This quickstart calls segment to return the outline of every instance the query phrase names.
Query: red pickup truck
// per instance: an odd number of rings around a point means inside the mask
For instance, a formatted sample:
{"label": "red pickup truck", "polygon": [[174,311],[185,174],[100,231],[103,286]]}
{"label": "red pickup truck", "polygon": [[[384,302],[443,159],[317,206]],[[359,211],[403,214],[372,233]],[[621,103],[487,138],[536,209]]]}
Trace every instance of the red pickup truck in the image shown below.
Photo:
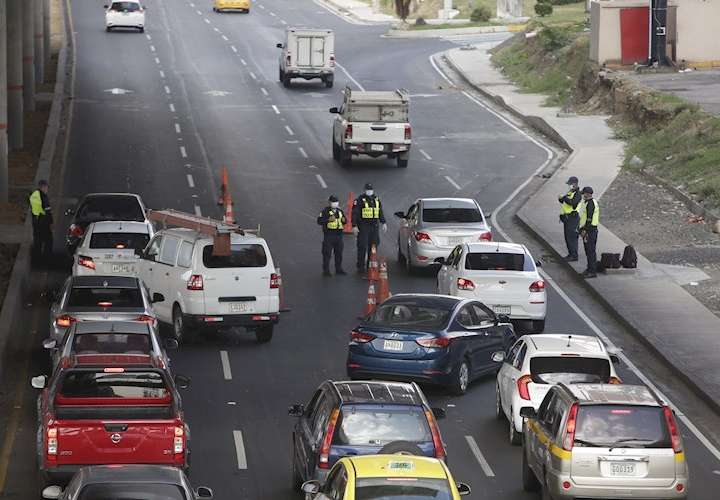
{"label": "red pickup truck", "polygon": [[147,355],[127,355],[87,354],[63,358],[49,381],[43,376],[33,378],[32,386],[43,390],[38,400],[38,419],[37,452],[40,471],[46,480],[63,481],[69,479],[81,466],[103,464],[164,464],[188,470],[190,453],[189,446],[190,437],[189,428],[184,418],[177,387],[186,388],[190,381],[185,377],[177,376],[173,379],[159,360]]}

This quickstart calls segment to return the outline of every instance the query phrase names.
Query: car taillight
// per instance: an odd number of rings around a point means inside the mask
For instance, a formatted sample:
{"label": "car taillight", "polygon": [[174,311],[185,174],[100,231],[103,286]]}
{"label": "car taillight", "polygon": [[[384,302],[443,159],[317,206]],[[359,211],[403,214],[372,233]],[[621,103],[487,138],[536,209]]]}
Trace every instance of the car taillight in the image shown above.
{"label": "car taillight", "polygon": [[444,447],[440,434],[438,426],[433,413],[429,410],[424,410],[430,427],[433,443],[435,450],[435,458],[442,460],[446,457],[446,453]]}
{"label": "car taillight", "polygon": [[565,429],[565,433],[563,441],[563,448],[567,451],[572,451],[574,444],[578,406],[576,402],[570,408]]}
{"label": "car taillight", "polygon": [[348,124],[345,129],[344,136],[345,140],[352,139],[353,132],[353,128],[352,124]]}
{"label": "car taillight", "polygon": [[405,124],[404,131],[404,139],[407,140],[411,140],[412,130],[410,125],[409,124]]}
{"label": "car taillight", "polygon": [[270,279],[270,289],[276,289],[280,288],[281,284],[281,280],[280,276],[276,273],[272,273]]}
{"label": "car taillight", "polygon": [[143,323],[153,324],[157,321],[156,320],[153,316],[143,314],[135,318],[134,321],[145,322]]}
{"label": "car taillight", "polygon": [[491,241],[492,239],[492,233],[489,231],[483,233],[478,237],[479,241]]}
{"label": "car taillight", "polygon": [[451,343],[451,339],[447,337],[433,337],[429,338],[424,338],[416,339],[416,343],[423,347],[430,348],[445,348]]}
{"label": "car taillight", "polygon": [[56,326],[66,328],[66,327],[70,327],[72,323],[76,322],[76,319],[70,315],[64,314],[64,315],[57,316],[55,320]]}
{"label": "car taillight", "polygon": [[71,236],[80,238],[84,233],[84,232],[83,228],[75,224],[71,224],[68,230],[68,234]]}
{"label": "car taillight", "polygon": [[608,382],[610,384],[618,385],[622,384],[622,380],[619,377],[611,376]]}
{"label": "car taillight", "polygon": [[329,61],[330,67],[335,67],[335,57],[334,55],[330,55]]}
{"label": "car taillight", "polygon": [[83,256],[78,256],[78,265],[91,269],[95,270],[96,269],[96,265],[91,257]]}
{"label": "car taillight", "polygon": [[460,291],[461,290],[471,291],[475,289],[475,285],[474,284],[471,280],[464,278],[458,278],[457,281],[457,287]]}
{"label": "car taillight", "polygon": [[668,406],[664,406],[663,409],[665,419],[668,430],[670,434],[672,446],[675,453],[681,453],[683,450],[680,436],[679,431],[672,409]]}
{"label": "car taillight", "polygon": [[418,242],[423,241],[433,242],[430,236],[430,235],[424,232],[416,232],[418,231],[414,232],[414,237]]}
{"label": "car taillight", "polygon": [[339,414],[339,409],[336,409],[332,412],[320,451],[318,467],[322,469],[329,469],[329,457],[332,440],[336,424]]}
{"label": "car taillight", "polygon": [[55,459],[57,455],[58,449],[57,428],[53,427],[48,427],[47,432],[47,454],[49,459]]}
{"label": "car taillight", "polygon": [[202,275],[196,274],[190,277],[187,282],[187,290],[195,290],[199,291],[204,289],[203,279]]}
{"label": "car taillight", "polygon": [[544,292],[546,287],[545,282],[542,280],[538,280],[534,282],[529,286],[529,291],[535,293],[540,292]]}
{"label": "car taillight", "polygon": [[174,454],[182,454],[184,451],[184,428],[181,426],[176,426],[174,429],[175,438],[174,436]]}
{"label": "car taillight", "polygon": [[517,386],[519,395],[521,399],[526,400],[530,400],[529,388],[528,384],[532,381],[532,377],[529,375],[524,375],[517,380]]}
{"label": "car taillight", "polygon": [[375,336],[370,334],[361,332],[360,331],[352,330],[350,336],[350,340],[353,342],[362,343],[366,343],[370,342],[376,338]]}

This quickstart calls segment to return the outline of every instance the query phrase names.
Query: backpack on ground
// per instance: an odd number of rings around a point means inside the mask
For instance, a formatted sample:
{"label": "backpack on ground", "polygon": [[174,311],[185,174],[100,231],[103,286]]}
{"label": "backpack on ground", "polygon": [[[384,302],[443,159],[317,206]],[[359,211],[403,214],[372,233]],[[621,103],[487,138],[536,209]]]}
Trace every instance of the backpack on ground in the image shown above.
{"label": "backpack on ground", "polygon": [[632,245],[627,245],[624,250],[622,258],[621,263],[624,268],[637,268],[637,253]]}
{"label": "backpack on ground", "polygon": [[601,260],[602,266],[606,269],[618,269],[622,266],[621,262],[620,253],[601,253]]}

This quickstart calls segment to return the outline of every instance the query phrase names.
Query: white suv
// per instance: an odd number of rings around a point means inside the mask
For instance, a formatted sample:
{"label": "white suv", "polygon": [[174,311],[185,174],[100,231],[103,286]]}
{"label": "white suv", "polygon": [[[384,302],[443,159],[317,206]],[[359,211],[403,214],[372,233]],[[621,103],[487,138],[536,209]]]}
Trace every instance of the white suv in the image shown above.
{"label": "white suv", "polygon": [[493,354],[493,360],[503,364],[497,374],[496,393],[496,414],[498,419],[507,418],[509,425],[509,438],[512,445],[520,444],[522,435],[523,419],[520,415],[520,408],[532,406],[536,411],[551,386],[558,383],[600,383],[621,384],[613,364],[620,362],[616,355],[609,353],[601,340],[597,337],[580,335],[536,334],[522,336],[510,349],[507,354],[499,351]]}
{"label": "white suv", "polygon": [[138,275],[152,293],[161,293],[165,298],[164,302],[154,304],[158,318],[162,322],[172,324],[174,336],[179,342],[190,340],[202,329],[241,326],[254,331],[259,342],[271,341],[274,325],[279,321],[279,279],[266,241],[258,236],[245,233],[231,233],[231,253],[227,256],[213,256],[213,239],[193,230],[177,228],[159,231],[144,250],[138,268]]}

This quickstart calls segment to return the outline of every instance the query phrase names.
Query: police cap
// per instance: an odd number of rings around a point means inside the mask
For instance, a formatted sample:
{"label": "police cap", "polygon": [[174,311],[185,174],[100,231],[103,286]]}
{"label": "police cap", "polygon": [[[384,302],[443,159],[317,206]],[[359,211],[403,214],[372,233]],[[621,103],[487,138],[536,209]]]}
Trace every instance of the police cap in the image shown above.
{"label": "police cap", "polygon": [[333,195],[330,195],[328,199],[329,202],[337,202],[339,201],[337,196]]}
{"label": "police cap", "polygon": [[581,192],[583,194],[593,194],[594,192],[592,187],[588,186],[585,187],[584,186]]}
{"label": "police cap", "polygon": [[566,183],[568,185],[575,185],[579,183],[579,181],[577,177],[575,176],[570,176]]}
{"label": "police cap", "polygon": [[364,189],[367,190],[372,190],[373,188],[372,184],[368,182],[368,183],[365,184]]}

